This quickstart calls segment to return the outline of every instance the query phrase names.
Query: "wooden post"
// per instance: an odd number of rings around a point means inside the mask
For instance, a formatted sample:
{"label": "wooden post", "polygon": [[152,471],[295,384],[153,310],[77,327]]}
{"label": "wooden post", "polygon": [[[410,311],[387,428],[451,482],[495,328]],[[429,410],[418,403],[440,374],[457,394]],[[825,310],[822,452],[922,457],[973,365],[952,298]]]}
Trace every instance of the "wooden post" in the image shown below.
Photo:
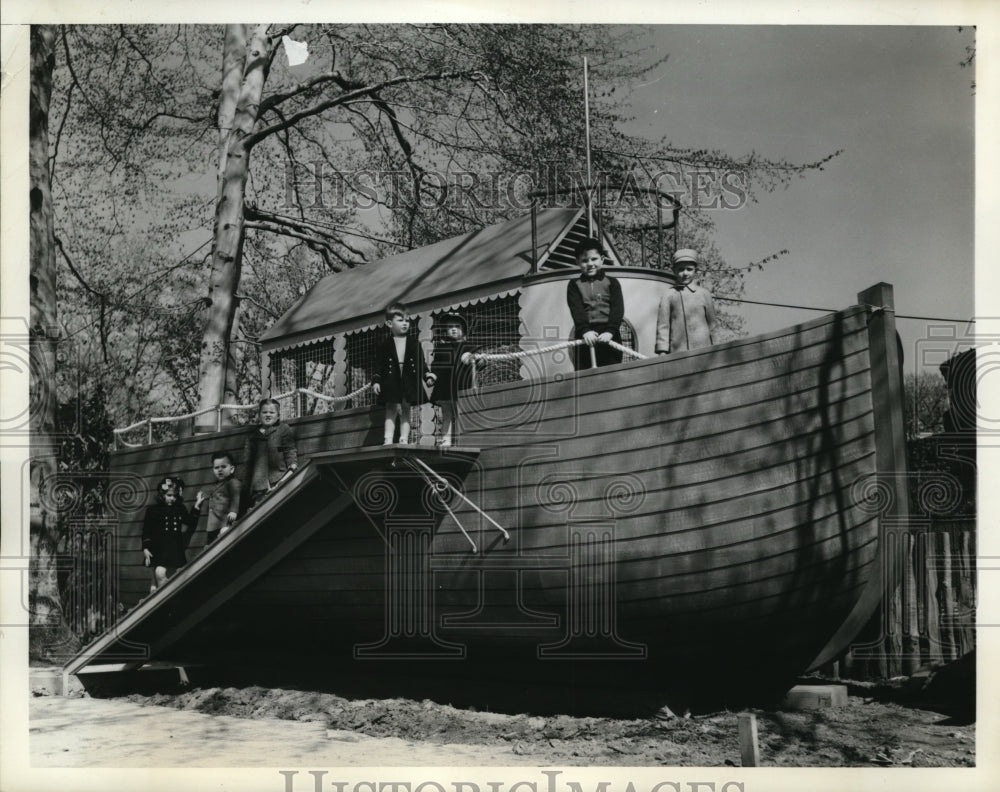
{"label": "wooden post", "polygon": [[755,767],[759,765],[758,731],[756,717],[753,713],[739,713],[738,718],[738,727],[741,758],[741,765],[745,767]]}
{"label": "wooden post", "polygon": [[[880,549],[892,547],[898,555],[895,559],[883,558],[883,562],[899,564],[901,588],[909,590],[909,597],[905,598],[904,591],[885,591],[884,595],[898,607],[900,622],[896,624],[897,633],[902,639],[903,673],[912,673],[919,665],[919,638],[914,597],[914,581],[912,543],[908,541],[911,528],[906,473],[906,446],[901,405],[904,399],[901,353],[896,335],[893,291],[890,284],[880,283],[858,294],[859,303],[872,306],[873,310],[869,323],[872,398],[875,424],[876,469],[880,477],[879,485],[891,493],[890,501],[880,517]],[[886,545],[886,529],[894,530],[896,541]]]}
{"label": "wooden post", "polygon": [[952,581],[953,566],[952,561],[952,532],[948,530],[940,530],[931,535],[935,540],[938,561],[936,565],[937,569],[933,570],[940,582],[940,604],[943,624],[942,635],[942,658],[945,662],[949,662],[957,658],[957,648],[959,643],[955,621],[955,599]]}

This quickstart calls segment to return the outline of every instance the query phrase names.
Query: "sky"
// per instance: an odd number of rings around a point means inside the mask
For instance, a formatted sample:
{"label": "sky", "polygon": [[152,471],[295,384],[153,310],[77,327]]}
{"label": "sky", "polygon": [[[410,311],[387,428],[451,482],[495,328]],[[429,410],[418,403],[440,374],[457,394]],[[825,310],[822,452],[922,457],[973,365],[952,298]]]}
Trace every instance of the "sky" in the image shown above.
{"label": "sky", "polygon": [[[894,286],[897,314],[961,319],[961,323],[898,320],[908,372],[920,362],[926,370],[935,371],[949,344],[947,335],[968,341],[968,321],[974,314],[974,68],[959,68],[975,31],[956,27],[762,26],[670,26],[657,26],[653,36],[656,48],[670,57],[631,91],[635,120],[625,127],[630,134],[666,138],[676,145],[723,150],[733,155],[755,151],[768,158],[810,163],[843,149],[826,167],[737,210],[715,212],[718,248],[730,266],[741,266],[786,248],[790,252],[747,279],[746,299],[830,308],[854,304],[858,292],[882,280]],[[742,306],[749,333],[763,332],[817,316],[814,312]]]}

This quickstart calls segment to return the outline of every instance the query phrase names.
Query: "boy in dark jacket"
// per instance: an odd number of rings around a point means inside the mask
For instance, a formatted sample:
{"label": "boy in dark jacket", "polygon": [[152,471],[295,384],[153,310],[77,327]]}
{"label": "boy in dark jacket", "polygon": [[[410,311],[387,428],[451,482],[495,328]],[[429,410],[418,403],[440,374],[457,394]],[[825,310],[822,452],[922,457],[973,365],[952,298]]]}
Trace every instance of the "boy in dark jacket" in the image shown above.
{"label": "boy in dark jacket", "polygon": [[[206,529],[206,546],[211,544],[232,526],[239,515],[242,486],[240,481],[235,478],[235,468],[232,455],[228,452],[223,451],[212,454],[213,473],[218,483],[208,497],[209,508]],[[198,502],[205,499],[203,493],[198,491]]]}
{"label": "boy in dark jacket", "polygon": [[384,445],[393,444],[397,416],[399,420],[399,443],[404,444],[409,443],[410,427],[410,406],[421,404],[424,400],[422,385],[423,375],[427,367],[422,348],[417,338],[409,334],[410,322],[405,305],[397,302],[387,306],[385,310],[386,325],[391,335],[379,346],[375,373],[373,377],[373,390],[380,403],[385,403]]}
{"label": "boy in dark jacket", "polygon": [[621,343],[620,327],[624,317],[624,304],[620,285],[616,279],[606,275],[603,269],[605,252],[598,239],[586,238],[575,247],[574,256],[581,273],[580,279],[569,281],[567,288],[567,301],[574,323],[574,338],[583,340],[586,344],[574,347],[574,366],[577,370],[591,368],[591,347],[595,353],[597,367],[622,362],[622,352],[609,346],[606,341]]}

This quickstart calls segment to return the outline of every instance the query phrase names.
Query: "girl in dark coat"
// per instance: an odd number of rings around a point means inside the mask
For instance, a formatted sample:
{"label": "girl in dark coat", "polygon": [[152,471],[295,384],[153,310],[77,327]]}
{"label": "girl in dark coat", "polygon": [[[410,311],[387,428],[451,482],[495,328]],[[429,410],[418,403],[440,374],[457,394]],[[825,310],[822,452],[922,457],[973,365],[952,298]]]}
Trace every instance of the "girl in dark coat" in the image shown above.
{"label": "girl in dark coat", "polygon": [[404,444],[409,443],[410,427],[410,406],[420,404],[425,400],[422,385],[423,377],[427,367],[422,348],[416,337],[409,335],[410,323],[405,306],[401,303],[393,303],[385,308],[386,323],[391,335],[378,347],[376,371],[373,376],[373,390],[379,401],[385,403],[384,445],[393,444],[397,416],[399,420],[399,443]]}
{"label": "girl in dark coat", "polygon": [[472,362],[471,357],[477,348],[465,340],[466,324],[464,318],[457,314],[449,313],[437,318],[435,322],[438,337],[434,347],[431,369],[425,376],[426,383],[432,389],[430,401],[441,409],[440,446],[447,447],[452,444],[455,427],[456,405],[459,392],[472,386],[472,368],[485,366],[485,361]]}
{"label": "girl in dark coat", "polygon": [[197,498],[194,510],[189,510],[180,500],[177,490],[173,484],[164,485],[166,479],[157,486],[156,502],[147,509],[143,523],[142,546],[145,565],[153,569],[153,577],[150,592],[155,592],[186,563],[186,549],[189,539],[187,535],[196,527],[202,499]]}

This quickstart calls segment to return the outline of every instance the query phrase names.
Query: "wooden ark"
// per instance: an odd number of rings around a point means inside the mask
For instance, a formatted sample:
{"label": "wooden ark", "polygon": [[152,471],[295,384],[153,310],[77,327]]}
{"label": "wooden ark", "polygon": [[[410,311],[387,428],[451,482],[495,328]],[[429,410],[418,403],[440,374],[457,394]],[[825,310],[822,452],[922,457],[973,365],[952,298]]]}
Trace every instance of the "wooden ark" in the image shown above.
{"label": "wooden ark", "polygon": [[[215,668],[328,669],[391,679],[432,666],[457,677],[497,667],[513,679],[578,681],[654,691],[650,704],[742,699],[781,692],[802,672],[843,652],[874,611],[882,595],[881,550],[885,521],[906,519],[906,494],[895,475],[902,463],[901,382],[889,287],[882,284],[859,295],[859,305],[778,332],[576,374],[557,352],[516,368],[509,381],[485,382],[460,400],[458,447],[435,449],[428,406],[415,417],[414,444],[380,447],[382,412],[366,404],[290,418],[307,464],[213,547],[203,548],[203,523],[191,546],[189,564],[157,594],[148,597],[149,571],[141,565],[141,519],[155,481],[170,472],[187,481],[186,500],[211,483],[210,452],[242,448],[242,428],[117,451],[111,471],[140,493],[120,511],[117,539],[120,599],[132,610],[65,667],[82,678],[135,669],[150,661]],[[539,267],[522,255],[495,289],[475,273],[433,302],[404,292],[423,315],[482,303],[503,292],[518,298],[519,348],[541,347],[569,337],[568,318],[551,307],[574,270]],[[350,333],[378,321],[375,311],[348,304],[336,315],[320,313],[307,296],[269,335],[273,362],[298,345],[330,344],[333,394],[350,392]],[[650,353],[656,303],[670,276],[658,270],[608,267],[624,281],[632,347]],[[557,210],[534,229],[550,254],[571,243],[580,212]],[[437,255],[411,285],[412,292],[446,268]],[[297,317],[322,316],[324,333],[313,333]],[[529,231],[522,220],[513,236],[523,241]],[[457,244],[469,257],[475,239]]]}

